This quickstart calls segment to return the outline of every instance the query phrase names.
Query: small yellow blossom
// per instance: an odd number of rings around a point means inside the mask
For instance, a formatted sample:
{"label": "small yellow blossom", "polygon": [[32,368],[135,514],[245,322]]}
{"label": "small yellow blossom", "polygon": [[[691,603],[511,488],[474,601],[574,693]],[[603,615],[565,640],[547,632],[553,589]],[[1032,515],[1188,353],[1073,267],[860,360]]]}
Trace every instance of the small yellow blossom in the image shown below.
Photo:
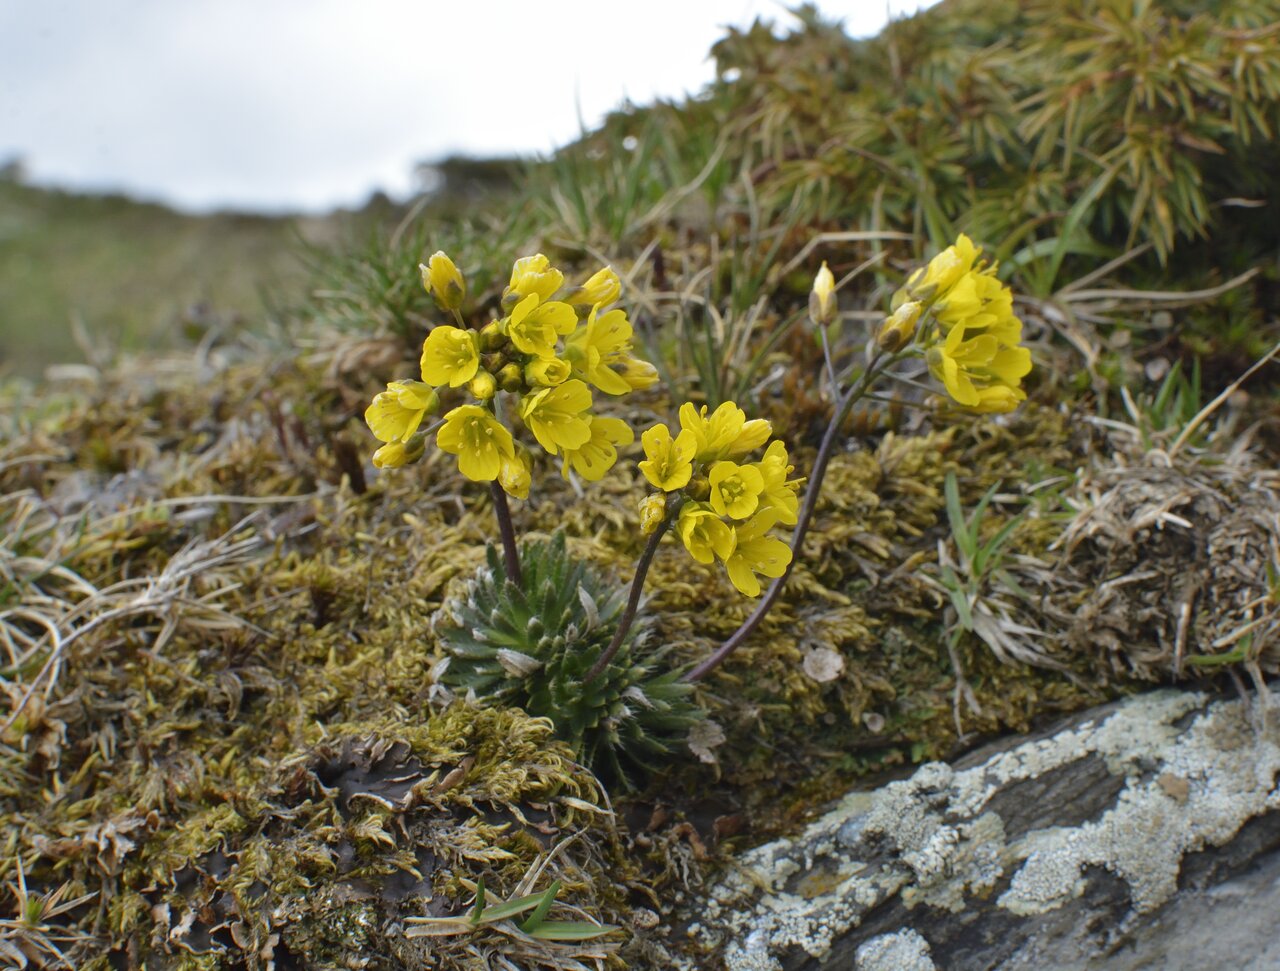
{"label": "small yellow blossom", "polygon": [[696,443],[695,460],[701,463],[727,458],[743,433],[746,425],[745,412],[731,401],[725,401],[708,418],[705,404],[700,410],[691,403],[685,403],[679,410],[680,423],[683,429],[692,433]]}
{"label": "small yellow blossom", "polygon": [[989,387],[978,389],[978,403],[971,408],[978,413],[1005,413],[1015,410],[1026,398],[1026,393],[1020,387],[1007,385],[994,385]]}
{"label": "small yellow blossom", "polygon": [[528,499],[532,476],[532,457],[528,449],[518,442],[514,442],[514,450],[511,456],[503,455],[497,481],[504,491],[513,497],[523,500]]}
{"label": "small yellow blossom", "polygon": [[647,460],[639,463],[640,471],[653,486],[666,492],[679,490],[688,484],[692,475],[696,441],[691,432],[682,431],[673,440],[667,425],[657,424],[642,433],[641,441]]}
{"label": "small yellow blossom", "polygon": [[629,444],[634,441],[634,432],[622,419],[592,416],[590,420],[590,439],[577,449],[563,448],[562,473],[567,480],[570,468],[586,481],[599,481],[616,462],[617,458],[616,446]]}
{"label": "small yellow blossom", "polygon": [[459,387],[471,381],[479,369],[480,355],[476,333],[451,326],[438,326],[430,332],[424,343],[421,361],[422,376],[425,382],[434,386]]}
{"label": "small yellow blossom", "polygon": [[386,391],[377,394],[365,412],[365,419],[375,437],[382,442],[407,442],[417,429],[426,414],[433,413],[439,406],[439,397],[433,389],[422,381],[390,382]]}
{"label": "small yellow blossom", "polygon": [[667,501],[665,493],[654,493],[645,497],[640,504],[640,522],[641,532],[645,535],[650,535],[658,529],[666,515],[666,505]]}
{"label": "small yellow blossom", "polygon": [[717,514],[702,503],[688,502],[682,508],[677,522],[676,529],[685,547],[698,562],[709,564],[717,557],[727,561],[734,552],[735,537],[733,529],[723,522]]}
{"label": "small yellow blossom", "polygon": [[765,482],[760,471],[756,467],[738,465],[730,461],[720,461],[711,466],[709,475],[711,508],[719,515],[741,520],[746,519],[756,511]]}
{"label": "small yellow blossom", "polygon": [[908,278],[906,286],[895,295],[893,310],[908,300],[920,301],[927,304],[942,297],[972,268],[979,251],[967,235],[961,234],[955,244],[935,256],[925,268],[918,269]]}
{"label": "small yellow blossom", "polygon": [[463,276],[449,257],[442,251],[438,251],[429,258],[428,264],[420,264],[423,285],[443,310],[459,311],[466,296],[466,285]]}
{"label": "small yellow blossom", "polygon": [[515,346],[524,353],[541,357],[554,357],[558,337],[571,333],[577,325],[577,317],[572,307],[565,303],[557,302],[541,302],[542,298],[536,293],[532,293],[522,299],[512,310],[506,326],[507,335]]}
{"label": "small yellow blossom", "polygon": [[799,480],[788,480],[787,476],[795,469],[790,465],[786,445],[780,440],[774,440],[768,447],[762,460],[754,466],[761,474],[763,482],[761,504],[776,513],[778,522],[784,525],[795,525],[797,521]]}
{"label": "small yellow blossom", "polygon": [[809,300],[809,313],[812,320],[820,326],[825,326],[834,320],[837,308],[834,291],[835,287],[834,277],[827,265],[825,260],[815,278]]}
{"label": "small yellow blossom", "polygon": [[569,362],[555,357],[538,357],[530,361],[524,368],[524,378],[530,385],[538,387],[553,387],[561,384],[568,380],[571,374],[571,366]]}
{"label": "small yellow blossom", "polygon": [[913,338],[924,306],[919,301],[909,301],[900,305],[883,323],[877,336],[877,344],[880,349],[890,353],[895,353],[903,349]]}
{"label": "small yellow blossom", "polygon": [[542,253],[519,259],[515,262],[509,284],[504,293],[502,303],[507,306],[517,303],[531,294],[536,294],[540,301],[547,301],[563,285],[563,274],[558,270],[550,266],[549,261]]}
{"label": "small yellow blossom", "polygon": [[1030,355],[1026,348],[1005,344],[996,335],[980,332],[970,338],[968,325],[956,324],[947,334],[945,340],[929,348],[926,354],[926,361],[933,376],[943,384],[948,394],[961,405],[991,411],[1010,411],[1023,398],[1003,392],[990,393],[984,398],[982,392],[998,385],[1019,393],[1018,383],[1031,369]]}
{"label": "small yellow blossom", "polygon": [[629,358],[633,329],[623,310],[617,309],[599,315],[600,306],[596,304],[591,310],[584,326],[578,329],[566,343],[566,355],[581,376],[598,389],[612,395],[623,395],[632,391],[632,385],[612,368]]}
{"label": "small yellow blossom", "polygon": [[514,455],[514,445],[510,432],[484,407],[477,405],[464,405],[454,409],[446,414],[444,423],[437,434],[437,445],[444,451],[458,456],[460,473],[474,481],[493,481],[499,477],[504,459],[511,459]]}
{"label": "small yellow blossom", "polygon": [[731,581],[737,590],[748,597],[757,597],[761,592],[761,586],[756,574],[777,578],[783,575],[792,558],[792,552],[787,544],[767,533],[776,521],[776,512],[772,509],[766,509],[735,529],[735,541],[731,555],[726,558],[726,570]]}
{"label": "small yellow blossom", "polygon": [[551,454],[557,454],[560,448],[579,449],[591,439],[589,410],[592,404],[591,392],[581,380],[573,379],[554,387],[544,388],[525,397],[520,406],[521,417],[544,449]]}
{"label": "small yellow blossom", "polygon": [[579,306],[596,307],[607,306],[617,301],[621,295],[621,281],[611,267],[607,266],[593,275],[582,285],[574,289],[566,299],[569,303]]}

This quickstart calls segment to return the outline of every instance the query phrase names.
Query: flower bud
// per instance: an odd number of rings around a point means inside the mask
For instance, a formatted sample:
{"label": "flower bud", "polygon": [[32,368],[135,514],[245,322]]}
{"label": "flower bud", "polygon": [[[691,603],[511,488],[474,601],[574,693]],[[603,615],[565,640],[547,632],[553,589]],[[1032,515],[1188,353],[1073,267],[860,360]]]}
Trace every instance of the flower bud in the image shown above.
{"label": "flower bud", "polygon": [[581,286],[574,289],[566,299],[570,303],[576,306],[606,306],[617,301],[621,294],[621,282],[611,267],[606,266],[592,276]]}
{"label": "flower bud", "polygon": [[571,373],[571,366],[567,361],[557,358],[535,358],[527,364],[524,370],[524,377],[530,385],[541,387],[553,387],[561,384],[568,379]]}
{"label": "flower bud", "polygon": [[891,354],[901,350],[912,340],[924,306],[919,301],[908,301],[900,305],[883,323],[877,336],[877,347]]}
{"label": "flower bud", "polygon": [[645,535],[650,535],[658,529],[666,515],[666,495],[662,493],[655,493],[647,496],[639,503],[641,532]]}
{"label": "flower bud", "polygon": [[487,400],[492,398],[497,390],[497,383],[493,375],[486,371],[481,371],[472,380],[469,385],[469,392],[479,400]]}
{"label": "flower bud", "polygon": [[479,340],[481,350],[488,352],[499,350],[507,343],[507,338],[499,321],[493,320],[479,330]]}
{"label": "flower bud", "polygon": [[443,251],[437,251],[426,264],[419,264],[424,286],[441,308],[450,311],[458,311],[462,305],[466,294],[465,279],[450,258]]}
{"label": "flower bud", "polygon": [[527,500],[531,483],[532,457],[528,449],[519,442],[513,442],[514,455],[502,458],[498,479],[499,484],[505,492],[518,499]]}
{"label": "flower bud", "polygon": [[705,502],[709,500],[711,493],[711,486],[708,477],[697,475],[691,478],[685,490],[690,497],[700,502]]}
{"label": "flower bud", "polygon": [[420,434],[415,436],[407,443],[397,441],[385,444],[375,451],[372,457],[373,464],[377,469],[398,468],[416,461],[422,457],[425,449],[425,436]]}
{"label": "flower bud", "polygon": [[513,361],[503,366],[497,373],[496,377],[499,388],[504,391],[514,393],[520,391],[524,385],[523,376],[520,366]]}
{"label": "flower bud", "polygon": [[834,290],[836,282],[825,261],[815,278],[809,301],[809,315],[813,322],[819,326],[826,326],[834,320],[837,310]]}

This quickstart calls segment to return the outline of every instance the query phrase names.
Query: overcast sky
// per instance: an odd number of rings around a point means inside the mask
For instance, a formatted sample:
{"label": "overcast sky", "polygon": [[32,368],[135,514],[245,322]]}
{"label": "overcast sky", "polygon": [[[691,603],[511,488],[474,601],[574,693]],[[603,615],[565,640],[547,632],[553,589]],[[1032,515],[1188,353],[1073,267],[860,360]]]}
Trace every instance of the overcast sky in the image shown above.
{"label": "overcast sky", "polygon": [[[267,211],[358,205],[377,187],[396,197],[410,191],[412,163],[450,154],[548,153],[628,98],[637,103],[696,92],[714,76],[708,49],[730,24],[746,27],[759,14],[782,26],[794,23],[782,4],[765,0],[643,0],[639,2],[475,0],[89,0],[0,0],[0,160],[20,156],[32,181],[75,188],[124,190],[197,212],[222,207]],[[877,33],[889,17],[929,5],[925,0],[819,0],[817,7],[856,36]]]}

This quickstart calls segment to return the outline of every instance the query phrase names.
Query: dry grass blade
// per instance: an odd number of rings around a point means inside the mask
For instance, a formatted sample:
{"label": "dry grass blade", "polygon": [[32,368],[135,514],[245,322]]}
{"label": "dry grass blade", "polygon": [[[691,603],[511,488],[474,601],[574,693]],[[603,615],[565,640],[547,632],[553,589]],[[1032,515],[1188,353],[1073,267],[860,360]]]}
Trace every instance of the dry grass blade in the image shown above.
{"label": "dry grass blade", "polygon": [[[234,591],[239,585],[222,580],[220,572],[244,564],[265,542],[256,534],[245,535],[251,528],[254,517],[247,518],[220,536],[205,540],[191,540],[169,559],[161,572],[155,576],[126,580],[98,589],[81,582],[74,587],[79,599],[49,598],[37,586],[26,601],[0,615],[0,629],[11,652],[10,676],[19,675],[41,655],[45,656],[41,668],[25,686],[2,728],[10,728],[42,684],[46,698],[51,695],[69,649],[92,633],[127,619],[147,617],[157,624],[151,651],[158,654],[180,626],[197,627],[207,630],[224,630],[247,625],[245,621],[217,606],[217,601]],[[24,620],[37,624],[45,633],[32,639],[18,622]],[[53,562],[47,563],[46,576],[64,576]],[[15,654],[14,643],[23,644],[22,654]]]}

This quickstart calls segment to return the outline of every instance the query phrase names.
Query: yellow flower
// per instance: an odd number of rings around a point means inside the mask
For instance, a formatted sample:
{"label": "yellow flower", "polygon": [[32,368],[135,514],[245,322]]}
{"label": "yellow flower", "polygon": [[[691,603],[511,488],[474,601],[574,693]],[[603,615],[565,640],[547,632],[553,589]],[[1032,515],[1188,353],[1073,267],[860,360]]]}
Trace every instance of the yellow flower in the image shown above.
{"label": "yellow flower", "polygon": [[524,377],[530,385],[540,387],[553,387],[565,382],[571,376],[571,366],[567,361],[554,357],[539,357],[533,359],[525,366]]}
{"label": "yellow flower", "polygon": [[514,445],[510,432],[484,407],[476,405],[463,405],[445,414],[445,421],[437,434],[437,445],[444,451],[458,456],[460,473],[474,481],[493,481],[499,477],[504,459],[511,459],[514,455]]}
{"label": "yellow flower", "polygon": [[904,301],[913,300],[929,303],[942,297],[966,274],[970,271],[980,251],[965,234],[960,234],[955,244],[935,256],[925,268],[918,269],[908,278],[906,286],[895,295],[892,309],[896,310]]}
{"label": "yellow flower", "polygon": [[554,357],[558,337],[572,332],[577,324],[577,317],[572,307],[565,303],[557,302],[541,302],[540,294],[532,293],[523,298],[512,310],[506,326],[507,335],[516,347],[526,354],[542,357]]}
{"label": "yellow flower", "polygon": [[716,556],[727,561],[734,552],[734,531],[726,524],[712,510],[702,503],[688,502],[681,509],[676,528],[681,540],[694,559],[703,563],[711,564]]}
{"label": "yellow flower", "polygon": [[708,462],[728,457],[744,430],[746,423],[745,412],[731,401],[725,401],[708,418],[705,404],[699,411],[692,403],[683,404],[678,412],[682,428],[693,435],[696,443],[695,460],[699,462]]}
{"label": "yellow flower", "polygon": [[422,456],[424,449],[420,439],[407,444],[399,441],[394,441],[383,445],[375,451],[372,457],[373,464],[377,469],[392,468],[397,468],[418,460]]}
{"label": "yellow flower", "polygon": [[640,522],[641,532],[645,535],[650,535],[658,529],[666,515],[666,495],[662,493],[654,493],[645,497],[640,504]]}
{"label": "yellow flower", "polygon": [[631,359],[629,355],[633,330],[623,310],[617,309],[598,315],[600,305],[592,307],[586,322],[566,343],[566,355],[581,376],[600,390],[613,395],[623,395],[633,390],[633,385],[613,368]]}
{"label": "yellow flower", "polygon": [[924,306],[919,301],[909,301],[900,305],[883,323],[877,336],[877,344],[881,350],[894,353],[906,347],[913,337]]}
{"label": "yellow flower", "polygon": [[764,482],[761,472],[752,466],[741,466],[729,461],[719,461],[712,466],[709,474],[711,507],[718,515],[740,520],[746,519],[757,509]]}
{"label": "yellow flower", "polygon": [[465,298],[466,286],[463,276],[449,257],[442,251],[438,251],[429,258],[428,264],[419,264],[424,286],[441,308],[451,311],[459,310]]}
{"label": "yellow flower", "polygon": [[761,474],[763,482],[762,505],[774,511],[778,522],[785,525],[795,525],[797,521],[798,505],[797,491],[801,480],[788,481],[787,477],[794,468],[789,462],[786,446],[781,440],[774,440],[768,447],[762,460],[754,466]]}
{"label": "yellow flower", "polygon": [[582,285],[574,289],[566,299],[569,303],[579,306],[606,306],[617,301],[621,294],[621,282],[611,267],[607,266],[593,275]]}
{"label": "yellow flower", "polygon": [[544,388],[525,397],[520,406],[521,417],[544,449],[551,454],[556,454],[560,448],[579,449],[591,439],[590,416],[584,414],[592,407],[591,392],[581,380],[573,379],[555,387]]}
{"label": "yellow flower", "polygon": [[421,361],[421,368],[424,381],[434,386],[459,387],[471,381],[479,369],[479,349],[476,333],[452,326],[438,326],[430,332],[424,343]]}
{"label": "yellow flower", "polygon": [[590,439],[581,447],[575,449],[563,448],[562,473],[567,480],[570,467],[585,481],[599,481],[616,462],[617,454],[615,446],[629,444],[634,441],[634,433],[622,419],[592,416],[590,420]]}
{"label": "yellow flower", "polygon": [[809,301],[809,313],[812,320],[821,327],[831,323],[835,316],[837,307],[834,294],[835,282],[833,275],[824,261],[820,270],[815,278]]}
{"label": "yellow flower", "polygon": [[527,501],[531,484],[532,468],[532,457],[528,449],[515,441],[513,454],[509,456],[503,455],[497,481],[504,491],[515,498]]}
{"label": "yellow flower", "polygon": [[678,491],[689,483],[692,473],[696,442],[692,433],[683,431],[673,440],[666,424],[656,424],[642,433],[641,441],[647,460],[639,463],[640,471],[653,486],[666,492]]}
{"label": "yellow flower", "polygon": [[973,410],[979,413],[1006,413],[1015,410],[1026,397],[1025,392],[1019,387],[1004,385],[995,385],[978,390],[978,403],[973,406]]}
{"label": "yellow flower", "polygon": [[377,394],[365,412],[365,419],[375,437],[382,442],[407,442],[417,429],[426,413],[433,413],[439,406],[439,398],[435,391],[426,384],[416,381],[390,382],[386,391]]}
{"label": "yellow flower", "polygon": [[967,273],[934,305],[934,316],[946,330],[958,323],[965,323],[969,328],[1007,326],[1007,321],[1015,320],[1012,305],[1012,292],[994,276],[995,267],[986,267],[981,270]]}
{"label": "yellow flower", "polygon": [[1022,399],[1002,392],[991,393],[984,398],[982,392],[996,386],[1019,392],[1018,383],[1031,369],[1030,355],[1026,348],[1005,344],[994,334],[980,332],[970,338],[968,325],[956,323],[947,334],[945,340],[928,349],[926,359],[931,372],[944,386],[948,394],[961,405],[988,411],[1011,410]]}
{"label": "yellow flower", "polygon": [[749,521],[736,527],[733,551],[726,559],[726,570],[731,581],[737,590],[748,597],[757,597],[761,591],[761,585],[756,574],[777,578],[783,575],[792,558],[792,552],[785,542],[766,534],[776,521],[775,510],[769,509],[760,512]]}
{"label": "yellow flower", "polygon": [[547,301],[563,284],[563,274],[558,270],[550,266],[549,261],[542,253],[536,255],[519,259],[514,264],[509,284],[504,293],[502,300],[504,306],[512,305],[532,294],[536,294],[540,301]]}

